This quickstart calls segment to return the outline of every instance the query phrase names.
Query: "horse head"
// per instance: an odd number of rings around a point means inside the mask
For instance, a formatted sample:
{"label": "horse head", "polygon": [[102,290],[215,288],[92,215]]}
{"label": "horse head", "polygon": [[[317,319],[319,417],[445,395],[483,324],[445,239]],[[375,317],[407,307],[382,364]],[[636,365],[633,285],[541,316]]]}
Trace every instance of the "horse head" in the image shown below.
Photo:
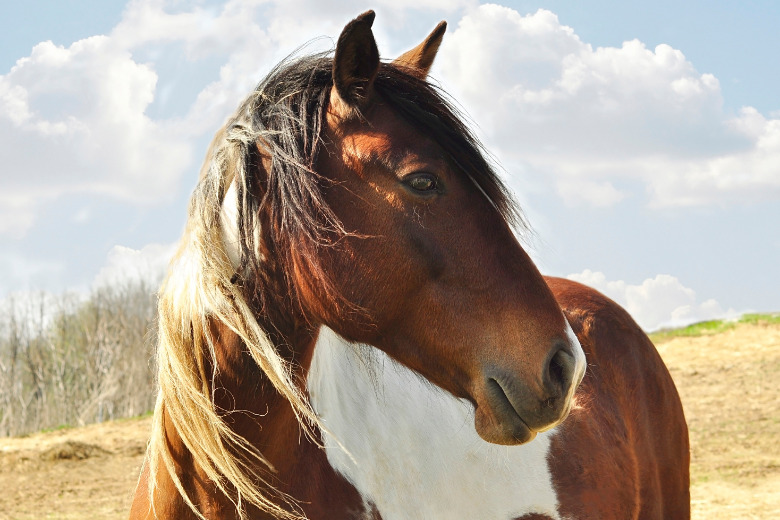
{"label": "horse head", "polygon": [[[571,407],[573,394],[584,373],[584,354],[546,283],[513,233],[514,203],[473,138],[446,100],[426,79],[446,27],[443,22],[421,44],[391,63],[381,63],[371,28],[375,13],[369,11],[349,23],[340,35],[333,60],[326,62],[332,86],[314,97],[322,115],[312,108],[315,101],[297,102],[298,117],[307,121],[302,132],[314,133],[315,138],[292,136],[295,146],[312,149],[302,170],[308,181],[297,184],[268,172],[279,165],[279,135],[257,140],[247,160],[256,170],[258,180],[247,185],[248,196],[257,200],[263,232],[254,248],[263,259],[253,278],[266,277],[275,257],[288,259],[275,271],[285,271],[282,292],[301,316],[297,320],[315,329],[325,325],[350,342],[372,345],[450,393],[474,404],[476,430],[485,441],[502,444],[520,444],[563,421]],[[295,196],[278,194],[283,189],[296,190]],[[300,205],[308,209],[296,216]]]}

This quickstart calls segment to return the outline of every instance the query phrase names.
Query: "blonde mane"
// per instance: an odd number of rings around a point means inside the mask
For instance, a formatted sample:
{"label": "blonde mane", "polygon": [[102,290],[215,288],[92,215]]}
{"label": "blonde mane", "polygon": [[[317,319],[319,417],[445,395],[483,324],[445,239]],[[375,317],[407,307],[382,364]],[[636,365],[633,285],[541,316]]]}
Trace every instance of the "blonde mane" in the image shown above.
{"label": "blonde mane", "polygon": [[[185,502],[199,518],[205,519],[189,497],[176,471],[176,466],[165,435],[165,421],[170,421],[192,455],[192,460],[225,496],[233,502],[241,518],[245,517],[245,504],[249,503],[280,518],[302,518],[278,505],[274,500],[280,499],[294,510],[299,510],[294,500],[275,490],[250,462],[259,462],[271,471],[272,467],[260,452],[232,430],[215,406],[213,384],[219,368],[216,362],[215,340],[210,333],[209,320],[218,320],[239,336],[248,352],[278,392],[288,400],[305,433],[313,438],[313,427],[319,421],[293,378],[293,366],[282,357],[259,324],[240,286],[234,283],[235,269],[226,250],[220,218],[223,198],[231,182],[240,183],[239,193],[247,194],[246,149],[257,142],[259,136],[247,123],[247,110],[257,93],[253,93],[241,107],[230,123],[220,131],[211,146],[199,185],[191,199],[187,227],[159,295],[159,334],[157,356],[159,392],[154,414],[153,429],[149,447],[150,478],[149,483],[150,502],[154,508],[155,478],[162,464]],[[270,490],[272,497],[263,494],[262,489]]]}

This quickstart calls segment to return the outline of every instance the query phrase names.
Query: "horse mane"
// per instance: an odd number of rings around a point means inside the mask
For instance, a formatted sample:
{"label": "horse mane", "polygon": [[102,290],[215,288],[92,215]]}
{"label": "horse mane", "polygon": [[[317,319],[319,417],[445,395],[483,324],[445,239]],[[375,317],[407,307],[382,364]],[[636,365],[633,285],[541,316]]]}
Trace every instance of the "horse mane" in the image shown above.
{"label": "horse mane", "polygon": [[[209,325],[219,321],[240,337],[245,349],[279,394],[289,402],[305,434],[319,444],[316,428],[322,427],[295,375],[295,365],[275,346],[272,315],[294,312],[308,316],[298,284],[301,276],[331,307],[344,311],[351,305],[337,292],[317,254],[324,247],[336,247],[347,233],[321,192],[329,181],[315,171],[332,83],[332,57],[326,53],[286,60],[277,66],[241,104],[212,142],[191,200],[186,228],[159,295],[159,335],[157,353],[159,390],[148,451],[150,504],[153,509],[157,472],[164,467],[185,502],[199,518],[205,519],[193,503],[176,471],[176,463],[165,433],[166,420],[175,428],[195,463],[221,492],[233,502],[241,519],[246,517],[245,504],[250,504],[279,518],[300,518],[305,516],[295,500],[279,491],[268,481],[273,469],[261,453],[231,427],[214,400],[218,345]],[[382,63],[374,84],[375,91],[411,124],[440,144],[454,165],[463,171],[509,223],[522,222],[507,190],[486,159],[482,147],[438,88],[391,63]],[[222,203],[232,183],[238,199],[238,267],[232,262],[223,240]]]}

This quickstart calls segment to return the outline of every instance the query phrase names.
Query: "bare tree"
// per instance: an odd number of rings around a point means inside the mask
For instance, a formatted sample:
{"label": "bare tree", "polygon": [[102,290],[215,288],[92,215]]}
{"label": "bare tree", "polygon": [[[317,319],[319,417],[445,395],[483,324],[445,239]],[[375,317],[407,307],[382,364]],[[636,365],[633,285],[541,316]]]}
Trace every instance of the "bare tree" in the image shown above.
{"label": "bare tree", "polygon": [[154,404],[153,346],[156,340],[155,319],[155,296],[150,284],[142,282],[128,282],[123,285],[94,289],[87,299],[69,293],[54,299],[41,294],[23,301],[13,298],[7,300],[0,324],[0,435],[15,435],[66,424],[77,425],[136,415],[150,410]]}

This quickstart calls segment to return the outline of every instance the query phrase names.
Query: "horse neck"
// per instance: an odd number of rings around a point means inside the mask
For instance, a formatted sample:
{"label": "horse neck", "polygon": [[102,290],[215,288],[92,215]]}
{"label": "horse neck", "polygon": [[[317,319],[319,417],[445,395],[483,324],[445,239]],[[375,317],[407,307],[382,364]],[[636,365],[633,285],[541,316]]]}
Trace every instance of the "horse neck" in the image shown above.
{"label": "horse neck", "polygon": [[[348,512],[365,510],[365,503],[351,483],[335,472],[321,446],[322,438],[309,439],[303,431],[289,402],[276,391],[268,379],[246,352],[240,338],[224,325],[214,323],[211,329],[218,344],[217,359],[219,369],[215,384],[215,406],[228,410],[247,410],[230,415],[231,426],[261,452],[274,469],[268,480],[280,491],[296,499],[309,518],[345,518]],[[278,349],[285,352],[298,369],[297,380],[304,385],[314,351],[317,331],[305,326],[279,332],[272,336],[276,340]],[[255,511],[249,517],[266,519],[267,515]],[[314,486],[313,482],[328,483]]]}
{"label": "horse neck", "polygon": [[[295,461],[295,455],[306,438],[301,429],[291,405],[274,387],[246,350],[241,339],[224,324],[212,323],[211,332],[215,340],[215,361],[218,366],[214,383],[214,403],[216,408],[233,412],[229,421],[234,430],[239,433],[250,443],[259,449],[278,472],[282,473],[285,466]],[[283,357],[297,369],[295,380],[304,382],[314,344],[314,338],[308,328],[295,327],[277,331],[270,335]]]}
{"label": "horse neck", "polygon": [[[231,428],[259,451],[274,469],[270,470],[259,459],[252,470],[263,475],[267,482],[278,491],[310,503],[316,498],[301,492],[301,477],[307,476],[306,468],[328,465],[318,445],[303,434],[289,402],[280,396],[268,379],[249,356],[239,336],[222,323],[211,320],[208,332],[213,340],[215,371],[209,361],[206,373],[214,373],[214,380],[209,382],[216,410],[225,410],[224,418]],[[163,408],[163,434],[177,467],[177,472],[188,495],[207,518],[238,518],[238,514],[230,500],[219,491],[196,461],[180,436],[174,423]],[[195,517],[181,498],[167,472],[158,470],[156,499],[158,508],[167,511],[170,517],[189,519]],[[145,494],[139,493],[132,509],[141,517],[147,517],[148,503],[144,500]],[[297,343],[290,341],[284,344],[293,345],[290,352],[299,350],[306,361],[306,334],[297,334]],[[271,519],[275,517],[249,506],[247,512],[251,519]],[[147,464],[142,478],[145,483],[149,476]],[[288,341],[295,335],[287,335]]]}

